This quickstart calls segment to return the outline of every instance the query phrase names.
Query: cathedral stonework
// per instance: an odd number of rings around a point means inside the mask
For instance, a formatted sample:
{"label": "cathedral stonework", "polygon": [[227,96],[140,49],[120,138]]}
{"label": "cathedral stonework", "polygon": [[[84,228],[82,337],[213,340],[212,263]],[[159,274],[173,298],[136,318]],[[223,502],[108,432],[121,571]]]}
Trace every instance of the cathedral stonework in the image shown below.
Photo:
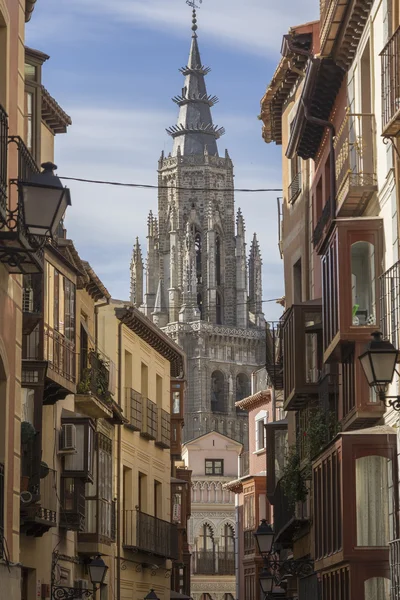
{"label": "cathedral stonework", "polygon": [[201,63],[198,44],[196,19],[194,12],[192,39],[188,65],[180,69],[185,78],[181,94],[173,99],[179,107],[178,123],[167,130],[173,139],[172,153],[167,156],[161,155],[158,166],[158,217],[149,212],[148,225],[146,270],[143,264],[141,250],[137,239],[133,252],[131,266],[131,302],[139,308],[185,350],[187,357],[187,388],[184,435],[186,441],[215,430],[247,445],[248,438],[246,414],[235,409],[235,402],[251,394],[251,373],[265,363],[265,323],[262,311],[262,264],[259,246],[254,233],[248,260],[246,255],[245,224],[240,208],[235,215],[233,163],[226,150],[224,158],[218,155],[217,141],[224,131],[213,124],[210,108],[219,100],[207,94],[205,78],[210,69]]}

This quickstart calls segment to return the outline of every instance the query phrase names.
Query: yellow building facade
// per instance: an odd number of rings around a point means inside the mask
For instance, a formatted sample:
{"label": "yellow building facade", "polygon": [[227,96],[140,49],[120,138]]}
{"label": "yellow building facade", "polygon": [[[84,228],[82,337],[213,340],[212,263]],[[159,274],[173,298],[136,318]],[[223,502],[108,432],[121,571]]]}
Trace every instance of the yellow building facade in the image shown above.
{"label": "yellow building facade", "polygon": [[116,359],[116,396],[119,405],[124,407],[124,414],[127,421],[118,431],[115,470],[117,502],[116,587],[116,597],[122,600],[141,600],[153,589],[161,600],[168,600],[170,596],[172,561],[178,557],[178,530],[171,522],[171,480],[170,427],[172,386],[171,377],[183,379],[184,373],[184,356],[180,348],[176,345],[139,311],[116,301],[111,301],[110,305],[101,308],[99,312],[99,341]]}

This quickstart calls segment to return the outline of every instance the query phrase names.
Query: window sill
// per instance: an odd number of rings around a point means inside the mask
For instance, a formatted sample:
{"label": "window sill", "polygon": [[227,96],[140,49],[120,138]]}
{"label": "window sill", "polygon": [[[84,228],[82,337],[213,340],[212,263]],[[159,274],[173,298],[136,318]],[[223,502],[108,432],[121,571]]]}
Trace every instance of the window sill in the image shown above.
{"label": "window sill", "polygon": [[266,452],[266,448],[263,448],[253,452],[252,454],[254,455],[258,455],[265,454]]}

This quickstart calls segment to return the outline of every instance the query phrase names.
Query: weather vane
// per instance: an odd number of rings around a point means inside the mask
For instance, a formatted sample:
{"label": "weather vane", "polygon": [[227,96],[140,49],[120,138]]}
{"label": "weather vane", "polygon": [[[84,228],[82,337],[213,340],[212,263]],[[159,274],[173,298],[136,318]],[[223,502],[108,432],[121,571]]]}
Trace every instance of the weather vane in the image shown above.
{"label": "weather vane", "polygon": [[[197,9],[201,7],[199,6],[197,6],[195,0],[186,0],[186,4],[193,8],[193,9]],[[202,1],[204,0],[198,0],[199,3],[202,4]]]}

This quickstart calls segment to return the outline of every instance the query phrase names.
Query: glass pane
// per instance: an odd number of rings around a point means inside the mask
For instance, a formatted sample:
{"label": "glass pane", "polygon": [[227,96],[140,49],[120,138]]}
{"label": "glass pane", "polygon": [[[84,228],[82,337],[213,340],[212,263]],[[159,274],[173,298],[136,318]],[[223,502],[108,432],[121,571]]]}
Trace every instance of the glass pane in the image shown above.
{"label": "glass pane", "polygon": [[375,286],[375,250],[372,243],[361,241],[354,243],[351,247],[351,262],[352,284],[352,322],[353,326],[372,325],[376,324],[376,309]]}
{"label": "glass pane", "polygon": [[173,394],[173,414],[179,414],[180,412],[180,392],[178,391],[174,391]]}
{"label": "glass pane", "polygon": [[36,79],[36,67],[32,65],[25,63],[25,79],[31,81]]}
{"label": "glass pane", "polygon": [[390,580],[382,577],[376,577],[368,579],[364,583],[364,596],[365,600],[390,600]]}
{"label": "glass pane", "polygon": [[74,479],[72,478],[68,478],[64,479],[64,509],[67,511],[73,511],[74,509]]}
{"label": "glass pane", "polygon": [[279,481],[283,475],[283,471],[285,463],[285,459],[287,443],[287,430],[277,430],[275,433],[275,442],[274,446],[275,452],[275,482]]}
{"label": "glass pane", "polygon": [[391,461],[382,456],[366,456],[356,460],[356,504],[357,526],[357,546],[386,546],[390,538],[390,524],[389,513],[393,511],[388,508],[393,502],[393,497],[391,483]]}

